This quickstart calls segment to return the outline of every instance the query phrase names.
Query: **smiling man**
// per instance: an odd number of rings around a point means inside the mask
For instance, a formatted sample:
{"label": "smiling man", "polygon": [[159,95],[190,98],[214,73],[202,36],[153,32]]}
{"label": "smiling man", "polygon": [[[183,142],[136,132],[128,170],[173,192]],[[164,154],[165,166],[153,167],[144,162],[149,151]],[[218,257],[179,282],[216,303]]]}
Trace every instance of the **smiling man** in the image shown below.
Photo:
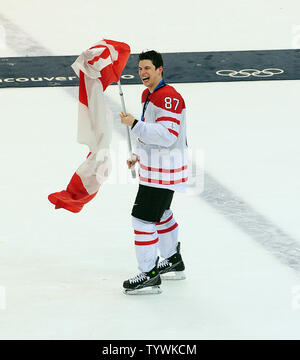
{"label": "smiling man", "polygon": [[[137,144],[133,158],[126,161],[129,168],[133,167],[138,161],[139,165],[139,188],[131,214],[135,237],[135,247],[138,266],[141,273],[136,276],[125,281],[123,285],[125,294],[154,293],[160,293],[161,278],[170,279],[185,279],[183,271],[185,267],[180,252],[180,244],[178,240],[178,225],[170,208],[173,197],[174,191],[185,192],[187,181],[187,148],[185,114],[185,104],[181,95],[171,86],[166,84],[163,79],[163,60],[161,54],[153,50],[139,54],[139,75],[146,88],[142,95],[142,115],[140,120],[136,120],[131,114],[120,113],[122,123],[130,127],[132,133],[137,139]],[[163,259],[159,262],[158,248]]]}

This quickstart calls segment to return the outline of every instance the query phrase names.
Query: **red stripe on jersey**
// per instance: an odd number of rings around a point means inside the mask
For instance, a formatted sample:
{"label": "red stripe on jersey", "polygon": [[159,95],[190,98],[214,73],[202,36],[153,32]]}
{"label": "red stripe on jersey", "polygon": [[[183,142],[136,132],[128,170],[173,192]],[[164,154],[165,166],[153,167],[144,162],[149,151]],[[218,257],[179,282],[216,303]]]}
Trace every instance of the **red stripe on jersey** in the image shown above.
{"label": "red stripe on jersey", "polygon": [[158,234],[162,234],[165,233],[170,232],[179,226],[178,225],[176,222],[175,224],[168,228],[163,230],[157,230]]}
{"label": "red stripe on jersey", "polygon": [[157,168],[149,167],[144,165],[139,162],[140,164],[140,166],[143,170],[152,171],[163,173],[174,173],[182,171],[186,169],[187,169],[187,165],[180,167],[182,168],[171,169],[167,169]]}
{"label": "red stripe on jersey", "polygon": [[134,233],[138,235],[151,235],[155,233],[156,232],[145,232],[134,230]]}
{"label": "red stripe on jersey", "polygon": [[173,218],[173,214],[166,220],[161,222],[157,222],[156,225],[160,225],[164,224],[168,222]]}
{"label": "red stripe on jersey", "polygon": [[188,179],[188,177],[177,180],[173,180],[169,181],[159,180],[149,178],[141,177],[140,175],[140,180],[145,182],[158,184],[163,185],[174,185],[186,182]]}
{"label": "red stripe on jersey", "polygon": [[180,125],[180,121],[172,117],[159,117],[157,120],[156,118],[156,122],[163,121],[168,121],[173,122],[179,125]]}
{"label": "red stripe on jersey", "polygon": [[171,129],[168,129],[168,131],[177,137],[178,137],[179,133]]}
{"label": "red stripe on jersey", "polygon": [[148,241],[135,241],[135,245],[143,246],[146,245],[150,245],[154,244],[158,242],[158,238],[154,239],[156,240]]}

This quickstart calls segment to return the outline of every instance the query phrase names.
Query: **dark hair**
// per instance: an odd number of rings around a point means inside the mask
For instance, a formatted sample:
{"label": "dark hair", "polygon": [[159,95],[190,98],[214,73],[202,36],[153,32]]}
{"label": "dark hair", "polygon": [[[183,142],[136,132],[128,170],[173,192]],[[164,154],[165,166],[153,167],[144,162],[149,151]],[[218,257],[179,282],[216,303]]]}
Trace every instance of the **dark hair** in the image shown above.
{"label": "dark hair", "polygon": [[150,51],[143,52],[139,54],[139,61],[144,60],[151,60],[156,69],[163,65],[163,62],[162,55],[154,50],[150,50]]}

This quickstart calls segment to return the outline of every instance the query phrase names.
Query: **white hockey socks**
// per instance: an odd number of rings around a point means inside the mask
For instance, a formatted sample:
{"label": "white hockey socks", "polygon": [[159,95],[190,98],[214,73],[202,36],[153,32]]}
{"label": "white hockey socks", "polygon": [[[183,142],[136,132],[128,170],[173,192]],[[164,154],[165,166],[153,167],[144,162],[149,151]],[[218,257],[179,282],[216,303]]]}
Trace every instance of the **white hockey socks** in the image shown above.
{"label": "white hockey socks", "polygon": [[159,237],[159,242],[158,244],[161,256],[164,258],[168,258],[176,253],[176,249],[178,242],[178,225],[174,218],[171,209],[165,211],[160,221],[161,222],[156,223],[157,232]]}
{"label": "white hockey socks", "polygon": [[155,267],[155,263],[157,258],[158,246],[158,236],[156,227],[155,223],[144,221],[135,217],[132,217],[132,222],[134,230],[135,238],[135,247],[136,255],[138,263],[139,270],[143,272],[148,272]]}

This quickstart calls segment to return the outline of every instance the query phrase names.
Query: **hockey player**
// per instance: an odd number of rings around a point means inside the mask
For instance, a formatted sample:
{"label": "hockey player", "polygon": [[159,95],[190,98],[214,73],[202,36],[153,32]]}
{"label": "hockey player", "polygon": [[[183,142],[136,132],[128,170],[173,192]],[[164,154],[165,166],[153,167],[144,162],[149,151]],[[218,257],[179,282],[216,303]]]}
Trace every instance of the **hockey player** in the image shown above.
{"label": "hockey player", "polygon": [[[161,277],[180,279],[185,277],[183,271],[185,267],[180,252],[180,244],[178,240],[178,225],[170,208],[174,191],[184,192],[187,184],[187,149],[185,115],[185,104],[181,95],[171,86],[166,84],[163,79],[163,60],[161,55],[155,51],[147,51],[139,55],[139,75],[146,88],[142,95],[142,104],[143,112],[140,120],[136,120],[131,114],[120,113],[121,122],[130,127],[131,133],[137,137],[137,145],[132,159],[126,161],[129,168],[134,167],[137,161],[139,165],[139,188],[131,214],[135,237],[135,248],[140,274],[123,282],[124,292],[128,294],[145,293],[160,293]],[[158,247],[163,260],[159,263],[158,252]]]}

